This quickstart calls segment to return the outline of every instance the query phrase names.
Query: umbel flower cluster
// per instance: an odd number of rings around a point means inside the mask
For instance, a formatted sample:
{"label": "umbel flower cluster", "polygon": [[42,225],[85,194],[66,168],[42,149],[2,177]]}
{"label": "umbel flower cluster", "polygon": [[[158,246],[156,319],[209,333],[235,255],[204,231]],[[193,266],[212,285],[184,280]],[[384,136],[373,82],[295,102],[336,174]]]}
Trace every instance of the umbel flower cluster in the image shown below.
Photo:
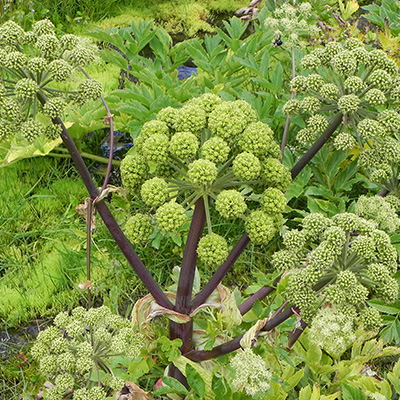
{"label": "umbel flower cluster", "polygon": [[72,400],[104,400],[107,394],[105,389],[120,390],[124,384],[123,380],[114,376],[110,364],[114,357],[121,355],[133,358],[138,356],[144,341],[143,336],[135,331],[131,323],[118,315],[112,314],[108,307],[103,307],[86,310],[81,307],[75,308],[70,315],[66,312],[62,312],[55,317],[54,325],[40,332],[36,341],[31,350],[31,354],[39,363],[39,372],[54,384],[44,392],[44,399],[53,400],[63,400],[66,392],[72,393]]}
{"label": "umbel flower cluster", "polygon": [[[330,351],[340,353],[339,349],[345,350],[344,345],[333,341],[339,328],[346,330],[349,325],[353,329],[360,323],[366,330],[377,330],[381,324],[379,311],[367,305],[367,301],[372,298],[380,299],[385,303],[391,303],[397,300],[399,287],[397,282],[392,276],[397,270],[397,252],[387,233],[377,228],[377,223],[372,220],[367,220],[353,213],[342,213],[329,218],[317,213],[313,213],[304,218],[301,230],[290,230],[283,238],[285,249],[273,254],[273,266],[282,271],[289,271],[288,275],[287,298],[291,303],[299,308],[302,319],[313,325],[320,317],[321,312],[327,319],[335,319],[338,327],[327,332],[328,328],[314,330],[315,334],[328,335],[331,339],[323,339],[338,349]],[[329,312],[322,310],[316,317],[317,310],[323,307],[329,308]],[[347,337],[352,335],[348,332]]]}
{"label": "umbel flower cluster", "polygon": [[306,146],[314,141],[327,129],[334,114],[341,113],[343,117],[343,123],[339,132],[332,141],[336,149],[347,150],[357,147],[360,153],[359,162],[363,168],[381,167],[386,172],[391,163],[398,163],[400,159],[400,143],[396,140],[400,127],[400,115],[396,110],[400,102],[400,78],[396,63],[381,50],[368,48],[354,37],[342,43],[330,42],[324,47],[313,50],[302,59],[301,66],[305,71],[304,75],[296,76],[291,82],[291,88],[296,92],[296,98],[289,100],[284,106],[284,112],[288,115],[304,114],[307,126],[297,133],[297,142]]}
{"label": "umbel flower cluster", "polygon": [[224,238],[212,232],[211,207],[225,220],[244,219],[246,232],[255,244],[267,244],[282,225],[282,212],[286,206],[283,192],[291,181],[290,171],[279,161],[280,153],[278,144],[274,141],[272,129],[258,120],[255,110],[244,100],[223,101],[216,95],[208,93],[190,101],[179,109],[168,107],[160,111],[156,119],[144,124],[131,152],[122,160],[121,171],[123,185],[132,196],[143,201],[149,212],[145,214],[135,214],[126,222],[125,231],[131,242],[137,244],[147,240],[153,231],[154,224],[164,233],[177,233],[187,219],[187,212],[200,198],[204,201],[208,232],[200,241],[198,248],[199,258],[208,265],[220,265],[227,257],[227,243]]}
{"label": "umbel flower cluster", "polygon": [[367,197],[369,196],[361,196],[358,200],[355,206],[355,213],[364,218],[375,223],[377,228],[386,232],[392,234],[398,229],[400,228],[400,219],[397,212],[400,208],[400,200],[397,196],[389,195],[385,197],[379,196]]}
{"label": "umbel flower cluster", "polygon": [[230,360],[230,366],[233,370],[235,374],[235,377],[232,382],[232,386],[235,391],[244,391],[247,395],[252,396],[268,391],[270,387],[268,382],[272,379],[272,375],[262,357],[254,353],[251,348],[246,348],[239,352]]}
{"label": "umbel flower cluster", "polygon": [[0,28],[0,141],[10,137],[14,137],[32,142],[41,135],[46,135],[51,138],[57,137],[59,132],[58,127],[52,124],[51,119],[61,116],[69,101],[74,101],[81,105],[86,101],[99,98],[102,93],[102,88],[99,82],[87,79],[82,81],[75,91],[66,91],[63,83],[71,77],[76,71],[94,61],[96,57],[96,48],[85,42],[80,37],[70,34],[57,37],[54,26],[50,20],[41,20],[34,24],[31,31],[27,32],[13,21],[6,21]]}
{"label": "umbel flower cluster", "polygon": [[312,7],[310,3],[306,2],[301,2],[297,8],[288,3],[283,4],[283,5],[275,10],[272,17],[266,18],[264,22],[266,28],[273,30],[274,34],[274,42],[286,47],[299,47],[303,46],[302,38],[318,35],[320,29],[315,24],[311,24],[307,21],[310,19],[312,12]]}

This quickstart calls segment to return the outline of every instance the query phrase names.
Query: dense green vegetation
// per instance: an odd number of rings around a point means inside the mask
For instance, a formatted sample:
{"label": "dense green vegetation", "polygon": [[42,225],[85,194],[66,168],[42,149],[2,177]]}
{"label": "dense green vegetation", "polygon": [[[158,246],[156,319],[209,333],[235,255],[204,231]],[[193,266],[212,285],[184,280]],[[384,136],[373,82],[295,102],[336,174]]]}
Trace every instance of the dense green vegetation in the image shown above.
{"label": "dense green vegetation", "polygon": [[398,3],[382,0],[379,4],[363,1],[261,2],[254,7],[243,1],[105,1],[27,2],[4,1],[0,29],[0,358],[0,398],[33,399],[40,392],[43,399],[106,399],[131,394],[132,398],[153,399],[397,399],[400,395],[399,255],[400,245],[399,153],[400,121]]}

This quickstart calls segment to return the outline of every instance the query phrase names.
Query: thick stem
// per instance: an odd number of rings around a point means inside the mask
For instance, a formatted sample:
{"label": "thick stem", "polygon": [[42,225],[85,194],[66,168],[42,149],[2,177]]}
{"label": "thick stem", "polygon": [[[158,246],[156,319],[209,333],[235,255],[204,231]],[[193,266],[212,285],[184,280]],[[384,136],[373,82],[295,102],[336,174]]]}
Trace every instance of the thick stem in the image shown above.
{"label": "thick stem", "polygon": [[[211,350],[207,351],[204,350],[200,351],[192,351],[184,355],[189,359],[193,361],[198,362],[207,360],[215,358],[229,353],[234,351],[240,348],[240,341],[244,335],[240,335],[231,341],[215,347]],[[268,321],[262,330],[265,331],[269,331],[273,329],[280,324],[287,320],[293,314],[293,310],[289,307],[281,313]]]}
{"label": "thick stem", "polygon": [[[158,304],[169,309],[173,308],[172,304],[152,277],[149,272],[133,249],[109,210],[103,201],[96,203],[96,208],[108,229],[128,261],[152,296],[154,297]],[[98,197],[98,191],[82,158],[67,130],[60,118],[54,118],[53,123],[60,125],[62,129],[61,137],[72,158],[77,169],[89,193],[90,197],[94,200]]]}
{"label": "thick stem", "polygon": [[274,291],[275,291],[275,288],[273,287],[268,286],[264,286],[255,293],[238,307],[239,310],[242,315],[246,314],[252,307],[254,303],[258,300],[262,300]]}
{"label": "thick stem", "polygon": [[88,300],[88,308],[92,307],[91,284],[91,253],[92,231],[93,207],[93,201],[89,198],[87,201],[86,226],[87,224],[86,243],[86,278],[88,286],[87,290]]}
{"label": "thick stem", "polygon": [[293,346],[299,338],[304,331],[308,324],[302,320],[300,320],[300,327],[296,328],[291,332],[289,336],[288,347],[290,348],[294,347]]}
{"label": "thick stem", "polygon": [[296,178],[297,176],[318,152],[333,134],[342,122],[343,114],[339,112],[334,118],[332,122],[325,131],[320,137],[304,155],[296,164],[292,169],[291,173],[292,175],[292,179]]}
{"label": "thick stem", "polygon": [[[100,96],[101,100],[106,110],[107,114],[105,118],[105,123],[110,126],[110,150],[107,167],[101,191],[102,193],[106,188],[108,183],[112,168],[113,155],[114,143],[114,131],[113,114],[111,114],[109,107],[103,96]],[[88,80],[91,80],[90,76],[86,72],[81,66],[80,69],[82,73],[83,73]]]}
{"label": "thick stem", "polygon": [[207,299],[217,287],[222,280],[229,271],[240,255],[244,250],[250,240],[247,234],[244,234],[231,252],[228,256],[226,260],[219,268],[212,277],[208,283],[197,295],[194,299],[191,306],[192,311],[204,303]]}
{"label": "thick stem", "polygon": [[[205,220],[205,210],[203,198],[201,197],[196,202],[193,216],[185,247],[178,284],[176,297],[175,310],[183,314],[189,314],[192,295],[195,272],[197,260],[197,247],[204,228]],[[192,340],[193,324],[191,320],[188,324],[179,324],[174,322],[170,322],[170,336],[171,340],[178,338],[182,340],[182,344],[181,349],[182,353],[189,352],[192,348]]]}
{"label": "thick stem", "polygon": [[388,195],[389,194],[389,190],[387,189],[382,189],[378,194],[378,196],[384,197]]}
{"label": "thick stem", "polygon": [[279,275],[274,281],[272,285],[273,285],[273,287],[267,286],[265,286],[260,289],[255,293],[248,299],[241,304],[238,308],[242,315],[243,315],[249,311],[252,307],[255,302],[255,301],[263,299],[274,291],[282,276],[283,275]]}
{"label": "thick stem", "polygon": [[190,310],[190,306],[197,259],[197,247],[204,228],[205,220],[205,210],[203,198],[199,198],[196,203],[185,247],[178,284],[176,298],[175,310],[181,313],[188,313]]}

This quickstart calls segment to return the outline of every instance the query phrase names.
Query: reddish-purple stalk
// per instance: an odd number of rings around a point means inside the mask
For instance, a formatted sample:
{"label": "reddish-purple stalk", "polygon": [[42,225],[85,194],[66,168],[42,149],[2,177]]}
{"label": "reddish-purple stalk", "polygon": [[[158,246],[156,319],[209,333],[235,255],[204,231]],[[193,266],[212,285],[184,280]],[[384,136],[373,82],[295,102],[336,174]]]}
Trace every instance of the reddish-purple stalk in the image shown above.
{"label": "reddish-purple stalk", "polygon": [[297,176],[325,144],[333,134],[340,125],[342,123],[343,115],[342,113],[338,113],[334,118],[331,123],[325,131],[311,147],[296,164],[291,170],[292,178],[294,180]]}
{"label": "reddish-purple stalk", "polygon": [[302,320],[300,320],[300,326],[296,328],[290,333],[288,343],[288,347],[291,348],[292,348],[295,343],[299,338],[304,331],[308,324]]}
{"label": "reddish-purple stalk", "polygon": [[[196,203],[195,211],[186,245],[178,287],[176,303],[174,307],[149,272],[132,247],[108,209],[105,203],[101,201],[96,204],[96,208],[108,229],[123,253],[143,283],[157,302],[164,307],[188,314],[206,301],[232,267],[234,263],[247,246],[249,239],[248,235],[244,234],[229,255],[227,259],[219,268],[208,283],[190,303],[191,299],[197,257],[196,248],[203,230],[205,219],[204,204],[202,200]],[[194,361],[201,361],[211,359],[237,350],[240,346],[242,335],[209,351],[199,351],[193,350],[192,341],[192,322],[184,324],[171,323],[170,328],[171,339],[179,338],[183,341],[182,352],[185,356]],[[66,128],[59,118],[54,118],[53,122],[60,125],[62,129],[61,137],[93,201],[97,199],[99,193],[81,156]],[[293,180],[329,139],[341,123],[343,115],[339,113],[335,117],[330,125],[304,156],[298,162],[292,169]],[[262,288],[242,304],[239,309],[242,314],[250,310],[256,300],[261,300],[271,293],[275,289],[266,286]],[[291,306],[269,320],[262,330],[268,331],[274,328],[286,320],[294,313]],[[168,372],[181,382],[185,381],[184,377],[175,367]],[[291,337],[296,337],[297,331],[296,329]]]}
{"label": "reddish-purple stalk", "polygon": [[251,296],[238,307],[239,310],[242,315],[246,314],[252,308],[254,304],[257,300],[261,300],[268,296],[270,294],[275,291],[275,288],[273,287],[268,286],[264,286]]}
{"label": "reddish-purple stalk", "polygon": [[[196,202],[192,219],[185,247],[179,279],[177,288],[176,301],[174,309],[180,313],[188,315],[190,312],[190,305],[192,297],[193,286],[197,261],[197,246],[203,231],[206,218],[203,198],[201,197]],[[192,348],[192,334],[193,326],[192,322],[181,324],[170,322],[170,334],[172,340],[178,338],[182,340],[182,345],[181,349],[182,353],[189,352]]]}
{"label": "reddish-purple stalk", "polygon": [[[128,261],[150,293],[160,305],[169,309],[173,309],[173,306],[167,297],[153,278],[141,260],[138,256],[125,236],[104,202],[101,201],[96,203],[96,208],[108,229]],[[54,118],[53,123],[60,125],[62,129],[61,137],[65,146],[68,150],[75,165],[87,189],[92,200],[95,201],[99,194],[97,189],[83,160],[76,146],[60,118]]]}
{"label": "reddish-purple stalk", "polygon": [[[243,334],[235,338],[230,341],[223,344],[215,347],[211,350],[192,351],[188,353],[184,354],[184,356],[193,361],[198,362],[212,359],[229,353],[239,349],[241,347],[240,342],[244,334]],[[285,321],[293,315],[293,311],[290,307],[285,310],[271,319],[267,321],[266,325],[262,329],[262,331],[269,331],[273,329]]]}

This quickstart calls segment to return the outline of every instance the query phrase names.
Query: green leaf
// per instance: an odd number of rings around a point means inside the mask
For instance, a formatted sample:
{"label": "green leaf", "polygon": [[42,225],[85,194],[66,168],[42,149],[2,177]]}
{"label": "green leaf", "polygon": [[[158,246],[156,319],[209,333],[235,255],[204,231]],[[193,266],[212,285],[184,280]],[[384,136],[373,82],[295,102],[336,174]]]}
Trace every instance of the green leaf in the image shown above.
{"label": "green leaf", "polygon": [[286,391],[292,390],[300,381],[303,378],[304,374],[304,369],[298,371],[285,380],[285,387],[287,384],[287,388]]}
{"label": "green leaf", "polygon": [[286,200],[289,202],[291,199],[296,198],[303,194],[304,190],[304,186],[296,181],[293,181],[289,186],[285,194]]}
{"label": "green leaf", "polygon": [[186,367],[186,378],[189,386],[196,394],[198,397],[203,398],[205,394],[205,383],[200,374],[189,364],[187,364]]}
{"label": "green leaf", "polygon": [[392,372],[388,372],[387,375],[387,377],[390,382],[393,386],[396,392],[396,393],[400,393],[400,361],[397,361],[393,368]]}
{"label": "green leaf", "polygon": [[232,391],[227,381],[224,377],[220,377],[215,374],[214,373],[212,380],[212,390],[215,395],[216,399],[221,400],[228,400],[230,399],[232,395]]}
{"label": "green leaf", "polygon": [[299,400],[310,400],[311,398],[312,391],[310,385],[308,385],[300,390],[299,395]]}
{"label": "green leaf", "polygon": [[163,386],[157,389],[155,393],[159,395],[159,394],[163,394],[172,393],[187,395],[191,393],[185,388],[185,386],[175,379],[167,376],[163,376],[161,379],[163,383],[166,386]]}
{"label": "green leaf", "polygon": [[383,329],[382,330],[380,334],[381,338],[386,342],[391,343],[399,343],[400,341],[400,321],[396,319],[393,322],[389,324]]}
{"label": "green leaf", "polygon": [[391,305],[388,305],[377,299],[373,299],[369,301],[368,300],[368,304],[382,312],[393,315],[396,315],[400,313],[400,303],[399,301]]}
{"label": "green leaf", "polygon": [[367,398],[360,390],[345,383],[343,383],[342,386],[342,400],[367,400]]}

